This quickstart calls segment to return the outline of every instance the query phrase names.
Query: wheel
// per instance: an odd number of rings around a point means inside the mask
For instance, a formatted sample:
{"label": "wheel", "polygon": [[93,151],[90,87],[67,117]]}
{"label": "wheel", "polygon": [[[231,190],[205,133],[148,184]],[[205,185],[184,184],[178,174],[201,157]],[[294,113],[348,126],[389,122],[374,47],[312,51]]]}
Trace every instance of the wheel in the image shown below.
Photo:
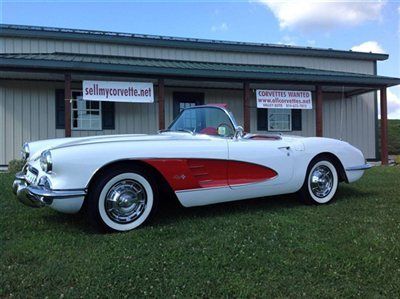
{"label": "wheel", "polygon": [[101,230],[112,231],[128,231],[139,227],[149,221],[156,211],[158,200],[158,192],[153,178],[142,169],[138,167],[120,168],[109,170],[98,178],[92,185],[88,193],[87,201],[87,211],[90,222],[97,228]]}
{"label": "wheel", "polygon": [[303,185],[299,192],[300,198],[307,204],[326,204],[332,201],[337,190],[338,186],[338,174],[336,169],[333,163],[329,158],[322,157],[312,161],[308,167],[306,177]]}

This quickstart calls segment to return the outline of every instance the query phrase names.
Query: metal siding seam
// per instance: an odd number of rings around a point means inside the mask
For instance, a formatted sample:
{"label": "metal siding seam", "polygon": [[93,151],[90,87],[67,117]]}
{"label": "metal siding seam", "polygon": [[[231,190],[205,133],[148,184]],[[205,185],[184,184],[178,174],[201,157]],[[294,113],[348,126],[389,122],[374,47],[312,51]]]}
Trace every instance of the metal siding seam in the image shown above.
{"label": "metal siding seam", "polygon": [[1,83],[0,85],[0,165],[4,165],[7,163],[6,158],[6,118],[5,107],[6,103],[5,88]]}
{"label": "metal siding seam", "polygon": [[6,51],[6,38],[0,37],[0,53],[5,53]]}
{"label": "metal siding seam", "polygon": [[56,128],[55,121],[55,98],[54,100],[55,91],[51,86],[47,86],[47,93],[48,113],[49,117],[50,115],[48,122],[48,131],[50,131],[50,134],[49,134],[51,138],[55,138],[56,137],[55,126]]}
{"label": "metal siding seam", "polygon": [[[10,87],[8,90],[9,95],[8,97],[6,93],[6,103],[7,101],[6,108],[6,159],[7,163],[11,160],[13,156],[14,134],[14,121],[13,117],[14,113],[14,89]],[[7,137],[7,133],[9,134]]]}
{"label": "metal siding seam", "polygon": [[[378,102],[377,91],[374,91],[374,104],[375,124],[375,137],[374,135],[375,141],[375,159],[380,160],[381,156],[379,146],[379,133],[378,114]],[[377,61],[374,61],[374,69],[373,71],[374,75],[377,75]]]}
{"label": "metal siding seam", "polygon": [[352,115],[352,124],[351,128],[353,144],[358,145],[358,134],[354,133],[356,132],[355,128],[357,127],[358,119],[357,106],[357,102],[356,100],[357,96],[354,98],[353,96],[351,103]]}
{"label": "metal siding seam", "polygon": [[362,96],[361,115],[363,122],[361,125],[361,130],[362,140],[366,149],[365,154],[368,158],[370,155],[370,139],[369,134],[366,133],[371,131],[370,130],[369,113],[368,108],[366,103],[366,99]]}
{"label": "metal siding seam", "polygon": [[19,53],[23,52],[22,47],[22,40],[20,39],[15,39],[14,42],[14,52]]}
{"label": "metal siding seam", "polygon": [[13,154],[13,158],[17,156],[17,152],[19,147],[17,144],[22,144],[22,131],[23,121],[22,100],[22,93],[21,89],[15,87],[14,92],[14,98],[13,96],[14,104],[13,114],[12,116],[14,124],[14,131]]}
{"label": "metal siding seam", "polygon": [[23,95],[23,105],[22,109],[23,117],[23,127],[22,142],[30,141],[31,137],[31,123],[30,112],[31,108],[30,93],[30,89],[29,92],[24,92]]}
{"label": "metal siding seam", "polygon": [[47,117],[48,113],[47,108],[47,103],[43,103],[44,99],[45,101],[44,97],[43,90],[39,90],[39,95],[40,95],[39,99],[40,107],[43,109],[40,109],[40,134],[40,139],[46,139],[48,135],[47,126]]}

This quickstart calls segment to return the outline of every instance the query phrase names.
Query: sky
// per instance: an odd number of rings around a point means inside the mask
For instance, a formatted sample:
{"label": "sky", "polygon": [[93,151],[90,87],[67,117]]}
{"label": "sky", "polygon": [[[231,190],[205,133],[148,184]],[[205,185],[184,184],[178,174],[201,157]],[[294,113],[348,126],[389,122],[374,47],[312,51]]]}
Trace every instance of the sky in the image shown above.
{"label": "sky", "polygon": [[[75,28],[185,37],[293,45],[335,49],[386,53],[390,55],[388,61],[378,62],[378,75],[400,77],[400,1],[357,1],[325,1],[319,0],[275,1],[270,0],[204,1],[83,1],[76,0],[64,1],[22,1],[0,0],[0,23]],[[400,87],[388,88],[388,102],[389,118],[400,119]]]}

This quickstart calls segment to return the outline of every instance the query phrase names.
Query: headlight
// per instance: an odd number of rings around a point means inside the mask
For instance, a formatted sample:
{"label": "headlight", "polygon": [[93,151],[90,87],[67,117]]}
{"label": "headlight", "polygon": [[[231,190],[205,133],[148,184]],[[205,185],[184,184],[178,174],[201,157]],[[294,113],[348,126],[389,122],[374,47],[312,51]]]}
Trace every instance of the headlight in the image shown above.
{"label": "headlight", "polygon": [[26,161],[29,157],[30,153],[30,151],[28,143],[24,143],[21,150],[21,155],[22,159]]}
{"label": "headlight", "polygon": [[42,152],[40,159],[40,165],[43,171],[47,172],[48,173],[52,171],[52,159],[51,154],[49,150],[45,150],[47,151]]}
{"label": "headlight", "polygon": [[49,179],[45,176],[43,176],[39,179],[38,186],[42,186],[48,189],[51,189],[51,183]]}

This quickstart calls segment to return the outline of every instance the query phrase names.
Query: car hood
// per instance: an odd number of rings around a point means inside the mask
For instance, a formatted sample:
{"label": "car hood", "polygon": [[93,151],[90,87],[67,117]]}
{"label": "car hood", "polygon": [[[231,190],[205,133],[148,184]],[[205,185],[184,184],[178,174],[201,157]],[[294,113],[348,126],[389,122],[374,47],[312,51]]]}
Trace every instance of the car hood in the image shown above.
{"label": "car hood", "polygon": [[46,150],[50,150],[54,149],[90,144],[100,143],[117,142],[123,142],[127,141],[131,142],[146,141],[176,140],[182,139],[199,138],[199,137],[204,139],[211,138],[205,135],[193,135],[186,133],[179,132],[179,133],[169,132],[168,133],[154,134],[152,135],[144,134],[107,135],[84,137],[76,137],[60,138],[37,141],[29,143],[30,153],[30,160],[34,160],[40,157],[41,153]]}

